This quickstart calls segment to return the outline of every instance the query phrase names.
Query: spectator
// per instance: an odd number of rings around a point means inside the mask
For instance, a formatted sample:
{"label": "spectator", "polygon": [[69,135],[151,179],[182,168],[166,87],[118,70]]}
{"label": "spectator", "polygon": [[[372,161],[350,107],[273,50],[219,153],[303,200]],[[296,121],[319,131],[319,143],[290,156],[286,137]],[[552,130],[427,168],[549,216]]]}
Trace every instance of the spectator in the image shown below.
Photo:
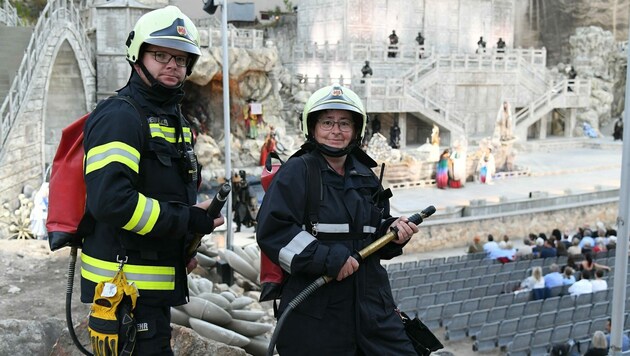
{"label": "spectator", "polygon": [[369,75],[370,76],[374,75],[373,74],[373,71],[369,64],[369,61],[365,61],[365,63],[361,70],[363,77],[364,78]]}
{"label": "spectator", "polygon": [[542,248],[543,248],[544,243],[544,239],[540,237],[537,237],[535,241],[535,245],[533,248],[533,257],[536,258],[540,257],[540,253]]}
{"label": "spectator", "polygon": [[492,234],[489,234],[487,237],[487,242],[483,245],[483,249],[485,253],[489,256],[492,250],[498,249],[499,247],[497,243],[495,242]]}
{"label": "spectator", "polygon": [[594,332],[591,344],[592,345],[586,352],[583,356],[608,356],[608,349],[606,336],[604,334],[602,330],[598,330]]}
{"label": "spectator", "polygon": [[501,241],[499,244],[499,248],[492,251],[490,255],[490,259],[495,259],[502,263],[506,263],[514,261],[516,252],[513,246],[510,242]]}
{"label": "spectator", "polygon": [[523,242],[524,246],[520,247],[516,253],[516,257],[519,259],[523,258],[527,259],[532,257],[532,248],[531,244],[532,244],[531,240],[528,238],[524,238]]}
{"label": "spectator", "polygon": [[608,243],[606,246],[607,250],[614,250],[616,247],[617,237],[614,235],[612,235],[608,237]]}
{"label": "spectator", "polygon": [[572,92],[573,91],[574,81],[577,76],[577,73],[573,66],[571,66],[569,71],[568,74],[568,80],[572,82],[568,83],[568,91]]}
{"label": "spectator", "polygon": [[575,271],[578,270],[578,266],[575,262],[575,256],[573,255],[569,255],[567,259],[567,261],[566,265],[561,268],[561,272],[564,272],[564,269],[568,267],[572,268],[574,272]]}
{"label": "spectator", "polygon": [[592,253],[592,249],[593,245],[591,245],[591,243],[587,241],[587,242],[584,243],[581,249],[581,254],[586,255],[586,254],[590,254]]}
{"label": "spectator", "polygon": [[[627,334],[623,333],[622,334],[622,343],[621,348],[622,346],[622,352],[629,351],[630,349],[630,339]],[[610,338],[612,323],[611,319],[610,317],[607,321],[606,328],[606,334],[607,346],[610,347]]]}
{"label": "spectator", "polygon": [[395,58],[397,53],[398,46],[397,45],[399,40],[395,30],[392,30],[392,32],[388,37],[390,46],[388,46],[389,51],[388,52],[388,57],[391,58]]}
{"label": "spectator", "polygon": [[503,241],[507,243],[510,241],[508,240],[510,240],[508,235],[503,235]]}
{"label": "spectator", "polygon": [[595,271],[595,279],[591,281],[592,288],[592,292],[594,293],[601,290],[607,290],[608,288],[607,281],[603,279],[604,274],[603,270],[599,269]]}
{"label": "spectator", "polygon": [[552,247],[554,246],[553,238],[552,240],[551,238],[544,241],[543,246],[540,251],[540,258],[544,258],[557,257],[557,252],[556,248]]}
{"label": "spectator", "polygon": [[567,286],[573,285],[576,281],[574,275],[574,269],[570,267],[566,266],[568,267],[565,267],[563,275],[563,285],[565,286],[569,285]]}
{"label": "spectator", "polygon": [[561,240],[557,240],[555,241],[556,247],[557,256],[568,256],[568,254],[566,246]]}
{"label": "spectator", "polygon": [[416,41],[420,47],[419,52],[419,58],[422,59],[423,57],[424,51],[424,47],[425,39],[420,31],[419,33],[418,31],[418,35],[415,40],[417,40]]}
{"label": "spectator", "polygon": [[477,43],[478,48],[476,53],[480,54],[481,53],[485,53],[486,45],[486,40],[485,42],[482,35]]}
{"label": "spectator", "polygon": [[559,266],[555,263],[553,263],[550,267],[550,273],[544,276],[545,286],[547,288],[552,288],[558,286],[562,286],[563,284],[563,275],[558,271],[560,270]]}
{"label": "spectator", "polygon": [[558,241],[560,241],[562,238],[562,234],[558,228],[552,230],[551,236],[557,240]]}
{"label": "spectator", "polygon": [[504,40],[501,38],[500,37],[497,43],[497,52],[500,53],[504,53],[505,51],[506,44]]}
{"label": "spectator", "polygon": [[468,247],[468,253],[475,253],[482,252],[484,251],[484,247],[480,242],[480,238],[479,236],[475,236],[473,239],[473,243]]}
{"label": "spectator", "polygon": [[595,242],[592,236],[592,233],[590,229],[585,229],[581,239],[579,245],[580,248],[584,248],[584,245],[588,243],[591,248],[595,245]]}
{"label": "spectator", "polygon": [[606,252],[607,250],[605,243],[604,238],[600,237],[597,237],[595,240],[595,245],[592,251],[593,253]]}
{"label": "spectator", "polygon": [[580,240],[578,237],[574,237],[572,241],[572,245],[567,249],[567,252],[569,256],[576,255],[581,255],[581,247],[579,246]]}
{"label": "spectator", "polygon": [[522,289],[529,290],[541,288],[544,288],[544,284],[545,282],[542,273],[542,269],[539,265],[532,268],[532,274],[528,277],[523,280],[520,287]]}
{"label": "spectator", "polygon": [[580,263],[579,268],[582,272],[586,270],[591,271],[594,269],[603,269],[609,271],[610,271],[610,267],[596,263],[590,253],[587,253],[584,260]]}
{"label": "spectator", "polygon": [[568,291],[571,295],[576,296],[584,294],[592,293],[592,285],[590,280],[591,274],[589,270],[584,270],[581,275],[581,279],[569,287]]}

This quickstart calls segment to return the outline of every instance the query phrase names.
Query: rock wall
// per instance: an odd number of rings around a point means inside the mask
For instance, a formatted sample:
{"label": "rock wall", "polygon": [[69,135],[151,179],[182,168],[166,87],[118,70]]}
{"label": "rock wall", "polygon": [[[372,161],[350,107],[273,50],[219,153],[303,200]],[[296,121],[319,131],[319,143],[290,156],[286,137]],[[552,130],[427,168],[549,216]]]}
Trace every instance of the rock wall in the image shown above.
{"label": "rock wall", "polygon": [[526,48],[531,47],[538,47],[538,42],[547,49],[548,56],[547,60],[550,65],[554,65],[560,62],[567,62],[571,53],[569,41],[569,36],[574,33],[577,28],[588,26],[596,26],[611,32],[615,41],[628,41],[628,8],[630,0],[529,0],[526,11],[516,12],[521,19],[515,23],[523,27],[515,29],[515,33],[523,32],[527,33],[531,31],[538,32],[538,36],[523,37],[519,38],[522,42],[516,45]]}
{"label": "rock wall", "polygon": [[525,238],[530,233],[549,232],[556,228],[563,230],[567,229],[571,230],[588,225],[595,226],[596,221],[603,221],[607,226],[615,223],[618,212],[618,202],[600,201],[586,204],[582,203],[561,208],[555,206],[549,209],[535,209],[528,211],[521,211],[510,214],[506,214],[482,217],[461,217],[433,222],[428,218],[420,227],[420,232],[405,246],[405,253],[415,253],[447,248],[462,248],[462,252],[475,236],[485,237],[488,233],[496,236],[508,235],[513,240]]}

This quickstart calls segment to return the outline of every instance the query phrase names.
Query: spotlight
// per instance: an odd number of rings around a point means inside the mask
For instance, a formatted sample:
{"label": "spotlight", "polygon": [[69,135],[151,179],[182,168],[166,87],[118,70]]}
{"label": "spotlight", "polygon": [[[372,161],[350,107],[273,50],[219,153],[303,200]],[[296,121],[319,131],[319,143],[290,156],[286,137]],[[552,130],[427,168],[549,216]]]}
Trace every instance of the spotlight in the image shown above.
{"label": "spotlight", "polygon": [[207,0],[202,3],[204,3],[203,10],[207,13],[211,15],[212,15],[216,12],[218,5],[216,5],[214,0]]}

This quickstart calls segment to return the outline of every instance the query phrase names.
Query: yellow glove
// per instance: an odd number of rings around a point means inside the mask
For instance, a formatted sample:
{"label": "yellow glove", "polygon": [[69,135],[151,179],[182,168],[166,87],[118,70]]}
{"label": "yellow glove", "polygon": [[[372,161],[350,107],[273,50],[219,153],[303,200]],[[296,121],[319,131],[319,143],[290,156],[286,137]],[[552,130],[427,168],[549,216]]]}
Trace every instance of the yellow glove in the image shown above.
{"label": "yellow glove", "polygon": [[138,296],[138,291],[134,284],[128,284],[122,269],[111,280],[98,283],[95,289],[95,294],[89,317],[88,326],[94,356],[107,356],[130,355],[135,345],[136,327],[132,312],[135,307]]}

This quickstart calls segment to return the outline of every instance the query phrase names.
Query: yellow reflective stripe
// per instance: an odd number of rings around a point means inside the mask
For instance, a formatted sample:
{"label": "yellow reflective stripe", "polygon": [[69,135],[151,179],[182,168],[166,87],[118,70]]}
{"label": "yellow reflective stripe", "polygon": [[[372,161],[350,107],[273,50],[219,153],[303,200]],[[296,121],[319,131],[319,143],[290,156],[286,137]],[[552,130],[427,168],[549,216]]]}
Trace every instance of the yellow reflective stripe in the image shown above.
{"label": "yellow reflective stripe", "polygon": [[118,141],[114,141],[106,144],[94,147],[87,152],[85,159],[86,174],[88,174],[104,167],[110,163],[116,162],[121,163],[127,166],[135,172],[138,173],[139,169],[140,153],[133,147],[125,143]]}
{"label": "yellow reflective stripe", "polygon": [[134,232],[141,235],[144,235],[153,229],[160,213],[160,206],[157,200],[149,198],[148,199],[142,194],[138,193],[138,200],[133,214],[131,218],[123,227],[123,229]]}
{"label": "yellow reflective stripe", "polygon": [[[164,139],[170,143],[176,143],[176,131],[174,127],[164,126],[157,123],[153,123],[149,124],[149,128],[150,126],[151,137],[155,138],[155,137]],[[192,143],[192,135],[191,131],[189,127],[183,127],[182,132],[183,130],[184,141],[188,143]]]}
{"label": "yellow reflective stripe", "polygon": [[157,123],[151,123],[149,125],[151,136],[152,137],[165,138],[163,132],[162,133],[161,126]]}
{"label": "yellow reflective stripe", "polygon": [[[139,289],[150,290],[173,290],[175,286],[175,268],[166,266],[149,266],[125,264],[123,268],[127,281],[135,283]],[[82,252],[81,257],[82,264],[81,267],[81,273],[82,277],[93,282],[97,283],[108,280],[114,277],[118,269],[118,263],[100,260],[89,256]]]}
{"label": "yellow reflective stripe", "polygon": [[190,143],[192,143],[192,134],[190,128],[187,127],[183,127],[183,133],[185,142]]}

